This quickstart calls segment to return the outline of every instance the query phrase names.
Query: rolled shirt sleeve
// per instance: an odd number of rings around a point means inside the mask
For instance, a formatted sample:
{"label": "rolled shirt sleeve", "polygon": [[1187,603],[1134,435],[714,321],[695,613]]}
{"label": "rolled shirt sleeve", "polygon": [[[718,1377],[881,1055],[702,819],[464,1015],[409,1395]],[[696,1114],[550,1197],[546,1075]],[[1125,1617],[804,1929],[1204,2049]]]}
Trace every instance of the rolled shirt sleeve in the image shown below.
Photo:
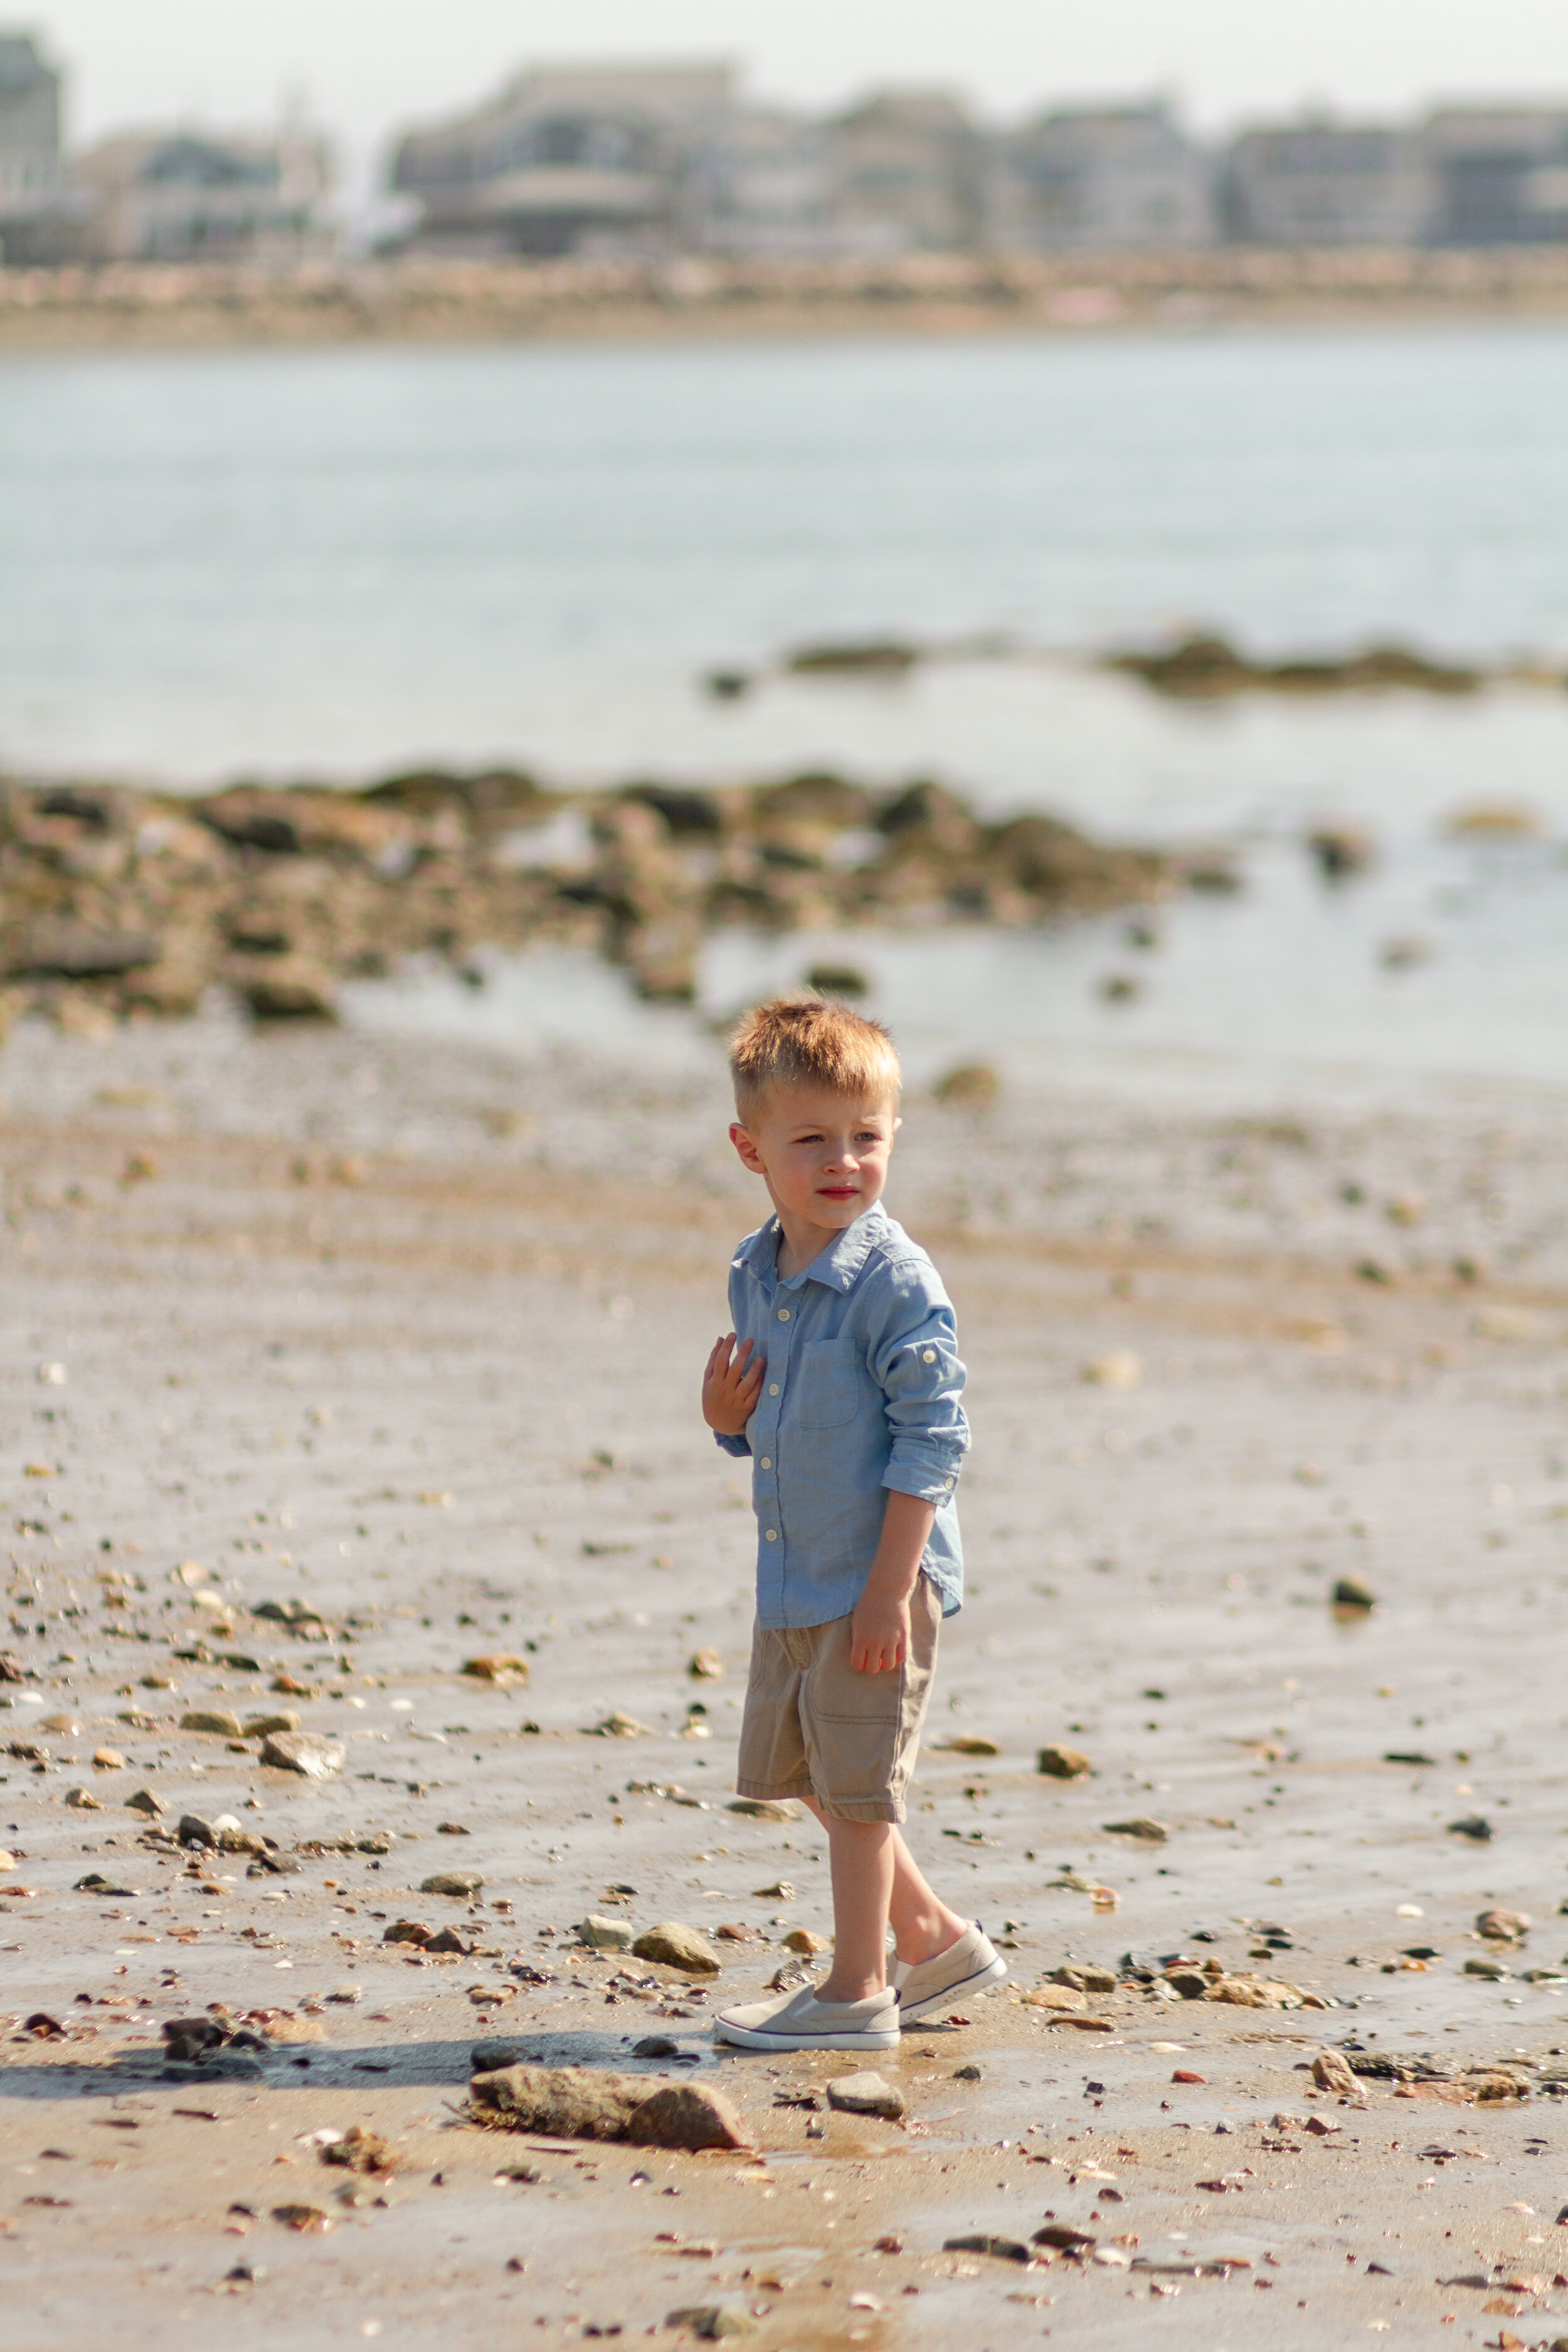
{"label": "rolled shirt sleeve", "polygon": [[967,1374],[957,1351],[955,1314],[924,1256],[908,1259],[890,1258],[877,1272],[868,1356],[868,1368],[882,1391],[891,1447],[881,1486],[940,1506],[952,1498],[971,1439],[962,1399]]}
{"label": "rolled shirt sleeve", "polygon": [[735,1435],[715,1431],[713,1434],[718,1447],[732,1457],[749,1458],[752,1451],[748,1437],[744,1434]]}

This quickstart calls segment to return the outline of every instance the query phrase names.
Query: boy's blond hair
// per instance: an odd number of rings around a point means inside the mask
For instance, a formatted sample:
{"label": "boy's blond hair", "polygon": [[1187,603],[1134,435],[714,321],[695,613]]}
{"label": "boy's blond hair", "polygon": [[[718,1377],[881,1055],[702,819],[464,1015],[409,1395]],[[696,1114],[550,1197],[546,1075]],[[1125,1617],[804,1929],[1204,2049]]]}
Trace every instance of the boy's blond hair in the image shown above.
{"label": "boy's blond hair", "polygon": [[814,995],[778,998],[751,1009],[741,1021],[730,1040],[730,1064],[738,1116],[744,1122],[762,1108],[773,1089],[814,1085],[846,1097],[885,1098],[896,1107],[902,1081],[898,1055],[887,1029],[836,1001]]}

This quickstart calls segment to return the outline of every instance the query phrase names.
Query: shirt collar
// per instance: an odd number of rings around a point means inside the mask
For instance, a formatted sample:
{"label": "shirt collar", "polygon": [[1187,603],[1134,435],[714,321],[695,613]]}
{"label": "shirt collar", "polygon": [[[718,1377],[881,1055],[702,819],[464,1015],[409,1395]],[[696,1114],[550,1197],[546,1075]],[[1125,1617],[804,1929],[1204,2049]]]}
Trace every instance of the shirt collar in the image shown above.
{"label": "shirt collar", "polygon": [[733,1263],[746,1267],[765,1283],[795,1290],[811,1280],[840,1292],[850,1288],[877,1242],[885,1237],[889,1220],[879,1201],[837,1237],[810,1265],[781,1283],[777,1275],[777,1252],[783,1232],[777,1216],[773,1217],[743,1244]]}

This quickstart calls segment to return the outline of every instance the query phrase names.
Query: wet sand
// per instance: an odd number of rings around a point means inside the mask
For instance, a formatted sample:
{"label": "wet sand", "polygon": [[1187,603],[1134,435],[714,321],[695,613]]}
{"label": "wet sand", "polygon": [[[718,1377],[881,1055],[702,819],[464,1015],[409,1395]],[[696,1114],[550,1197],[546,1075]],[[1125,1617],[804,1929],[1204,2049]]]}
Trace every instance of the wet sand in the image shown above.
{"label": "wet sand", "polygon": [[[977,1440],[963,1497],[971,1601],[949,1629],[910,1832],[952,1900],[1006,1937],[1010,1985],[874,2063],[909,2102],[903,2126],[780,2105],[861,2062],[715,2053],[703,2011],[763,1988],[792,1928],[831,1924],[819,1833],[727,1812],[749,1622],[752,1534],[742,1479],[700,1427],[694,1385],[753,1196],[725,1160],[718,1062],[678,1078],[328,1032],[255,1036],[217,1022],[89,1039],[24,1026],[1,1053],[10,1648],[25,1664],[3,1736],[48,1753],[4,1760],[5,2165],[0,2252],[19,2339],[55,2347],[468,2343],[644,2334],[678,2308],[721,2304],[749,2316],[758,2346],[1338,2346],[1377,2329],[1396,2342],[1550,2344],[1568,2330],[1564,1988],[1523,1979],[1568,1953],[1563,1643],[1568,1610],[1568,1238],[1560,1201],[1564,1108],[1549,1097],[1457,1101],[1445,1118],[1231,1119],[1077,1098],[964,1113],[911,1100],[889,1203],[938,1255],[957,1300]],[[460,2120],[478,2034],[548,2059],[719,2081],[743,2113],[758,2158],[532,2145]],[[1126,1980],[1065,2023],[1019,2000],[1057,1967],[1183,1954],[1288,1983],[1332,2006],[1271,2011],[1184,2000]],[[280,1846],[388,1832],[390,1852],[307,1855],[284,1877],[159,1855],[124,1799],[146,1786],[179,1814],[229,1812]],[[705,2000],[670,1970],[571,1946],[585,1914],[743,1929]],[[203,1706],[289,1708],[347,1748],[342,1775],[313,1786],[177,1722]],[[304,2038],[204,2070],[165,2068],[157,2024],[220,2001]],[[1087,2231],[1109,2260],[1029,2268],[943,2245],[974,2232],[1027,2240],[1047,2217]],[[396,2174],[347,2181],[310,2137],[362,2123],[396,2144]],[[1537,1921],[1496,1982],[1464,1974],[1489,1904]],[[381,1939],[400,1917],[472,1932],[479,1949],[436,1958]],[[1312,2086],[1315,2054],[1391,2060],[1348,2105]],[[530,1645],[528,1686],[498,1691],[460,1674],[467,1657]],[[1086,1749],[1095,1774],[1068,1785],[1034,1769],[1043,1742]],[[1375,1612],[1338,1621],[1328,1593],[1345,1576],[1371,1586]],[[1522,2097],[1471,2104],[1479,2066],[1514,2068]],[[453,1867],[483,1874],[474,1904],[417,1891]],[[289,2203],[321,2208],[331,2232],[297,2234],[270,2216]],[[670,2034],[694,2066],[628,2057],[647,2032]],[[294,1633],[256,1605],[298,1599],[321,1615]],[[1167,1826],[1163,1843],[1106,1832],[1137,1815]],[[687,1661],[710,1643],[727,1671],[695,1682]],[[942,1751],[955,1736],[995,1741],[994,1759]],[[613,1709],[648,1729],[596,1737]]]}

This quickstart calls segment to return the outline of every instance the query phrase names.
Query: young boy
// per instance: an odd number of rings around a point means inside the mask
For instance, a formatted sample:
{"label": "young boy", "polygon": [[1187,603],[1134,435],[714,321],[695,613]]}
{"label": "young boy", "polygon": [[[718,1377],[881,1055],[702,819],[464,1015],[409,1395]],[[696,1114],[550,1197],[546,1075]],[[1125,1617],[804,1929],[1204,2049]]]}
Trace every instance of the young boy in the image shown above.
{"label": "young boy", "polygon": [[[737,1117],[729,1134],[744,1166],[763,1180],[774,1213],[742,1244],[730,1273],[732,1331],[715,1343],[703,1375],[703,1414],[724,1451],[752,1457],[758,1523],[757,1613],[736,1784],[744,1796],[804,1801],[827,1832],[836,1932],[832,1969],[820,1985],[717,2013],[716,2037],[748,2049],[881,2051],[897,2045],[901,2026],[1006,1975],[984,1934],[945,1906],[924,1881],[899,1832],[934,1670],[939,1622],[962,1605],[962,1557],[953,1490],[969,1440],[953,1313],[932,1263],[879,1205],[899,1117],[900,1067],[887,1031],[834,1002],[778,1000],[752,1011],[731,1041]],[[896,1939],[895,1983],[886,1978],[889,1924]]]}

